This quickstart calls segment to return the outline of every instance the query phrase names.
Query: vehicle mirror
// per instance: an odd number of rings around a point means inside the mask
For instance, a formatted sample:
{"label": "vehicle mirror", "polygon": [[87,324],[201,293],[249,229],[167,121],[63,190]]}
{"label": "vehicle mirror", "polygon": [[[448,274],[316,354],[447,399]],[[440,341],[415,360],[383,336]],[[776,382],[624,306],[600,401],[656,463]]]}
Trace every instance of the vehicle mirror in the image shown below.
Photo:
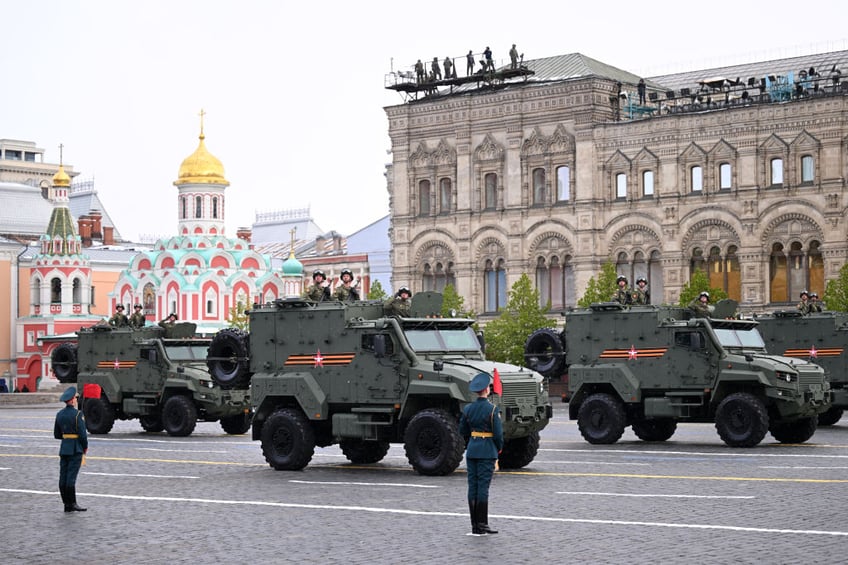
{"label": "vehicle mirror", "polygon": [[378,334],[374,336],[373,344],[374,346],[375,357],[380,358],[385,357],[386,353],[386,346],[385,335]]}
{"label": "vehicle mirror", "polygon": [[690,349],[693,351],[698,351],[703,349],[703,345],[702,336],[699,332],[693,332],[690,336]]}
{"label": "vehicle mirror", "polygon": [[475,334],[477,335],[477,339],[479,343],[481,351],[485,352],[485,339],[483,331],[479,331]]}
{"label": "vehicle mirror", "polygon": [[441,360],[435,360],[433,364],[433,370],[436,372],[441,372],[444,368],[444,362]]}

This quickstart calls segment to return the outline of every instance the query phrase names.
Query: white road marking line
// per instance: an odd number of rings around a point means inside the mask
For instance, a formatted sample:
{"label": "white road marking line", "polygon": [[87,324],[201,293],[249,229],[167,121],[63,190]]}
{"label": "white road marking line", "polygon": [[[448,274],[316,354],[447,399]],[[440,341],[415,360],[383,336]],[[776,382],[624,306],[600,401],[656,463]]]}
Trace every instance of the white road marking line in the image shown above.
{"label": "white road marking line", "polygon": [[343,486],[384,486],[410,488],[442,488],[435,485],[427,485],[403,483],[380,483],[358,482],[326,481],[289,480],[288,482],[302,484],[338,485]]}
{"label": "white road marking line", "polygon": [[782,469],[805,470],[844,470],[848,469],[848,467],[842,466],[760,466],[757,468],[766,469]]}
{"label": "white road marking line", "polygon": [[104,476],[127,477],[158,478],[166,478],[189,479],[198,479],[201,477],[195,476],[167,475],[141,474],[112,473],[96,472],[84,472],[81,474],[90,475]]}
{"label": "white road marking line", "polygon": [[148,448],[144,447],[141,447],[137,450],[143,451],[166,452],[191,453],[209,453],[224,454],[229,452],[222,450],[199,450],[177,449]]}
{"label": "white road marking line", "polygon": [[611,462],[589,461],[578,460],[572,461],[544,460],[545,461],[539,460],[535,463],[554,464],[579,464],[596,465],[619,466],[652,466],[652,463],[630,462]]}
{"label": "white road marking line", "polygon": [[[78,492],[82,498],[106,498],[122,500],[128,500],[230,505],[259,506],[282,508],[329,510],[437,517],[455,517],[467,520],[467,512],[441,512],[355,506],[343,506],[240,500],[230,500],[170,497],[136,496]],[[495,514],[489,518],[518,521],[621,526],[631,526],[678,529],[690,529],[777,534],[789,534],[844,537],[848,538],[848,531],[809,530],[780,528],[750,527],[706,524],[693,524],[614,520],[589,519]],[[22,489],[14,489],[0,488],[0,492],[56,496],[57,492]]]}
{"label": "white road marking line", "polygon": [[577,495],[602,496],[621,497],[639,497],[650,498],[654,497],[661,498],[677,498],[700,499],[753,499],[757,497],[753,496],[709,495],[688,495],[682,494],[678,495],[670,494],[647,494],[625,493],[588,492],[573,491],[559,491],[554,494]]}
{"label": "white road marking line", "polygon": [[719,452],[696,452],[674,451],[641,450],[623,449],[619,450],[609,449],[585,449],[541,448],[538,451],[588,453],[610,453],[620,455],[627,455],[632,454],[660,456],[676,455],[687,456],[733,457],[743,457],[754,458],[758,457],[769,458],[789,457],[790,458],[827,458],[848,459],[848,455],[818,455],[810,453],[801,454],[791,453],[743,453],[738,451],[734,451],[725,453]]}

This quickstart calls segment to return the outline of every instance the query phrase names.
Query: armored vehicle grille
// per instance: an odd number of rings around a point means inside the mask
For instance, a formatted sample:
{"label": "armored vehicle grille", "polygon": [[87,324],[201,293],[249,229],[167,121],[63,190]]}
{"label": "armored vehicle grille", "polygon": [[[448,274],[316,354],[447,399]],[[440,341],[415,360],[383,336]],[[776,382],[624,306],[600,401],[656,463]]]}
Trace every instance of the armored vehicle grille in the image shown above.
{"label": "armored vehicle grille", "polygon": [[538,391],[538,383],[531,381],[529,382],[509,383],[503,382],[503,389],[502,402],[504,406],[513,406],[517,405],[516,400],[518,398],[536,398]]}
{"label": "armored vehicle grille", "polygon": [[807,370],[799,369],[798,377],[800,386],[803,387],[810,385],[818,385],[822,384],[822,380],[821,373],[815,370]]}

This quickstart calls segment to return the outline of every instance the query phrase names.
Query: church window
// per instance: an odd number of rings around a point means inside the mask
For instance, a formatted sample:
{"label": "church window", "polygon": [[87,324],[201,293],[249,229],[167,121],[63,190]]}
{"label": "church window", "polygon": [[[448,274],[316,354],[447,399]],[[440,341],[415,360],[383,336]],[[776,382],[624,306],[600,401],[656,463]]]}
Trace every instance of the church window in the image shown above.
{"label": "church window", "polygon": [[212,201],[212,218],[217,220],[218,216],[218,198],[213,196]]}
{"label": "church window", "polygon": [[195,199],[195,218],[201,218],[202,216],[202,197],[200,196],[196,196]]}
{"label": "church window", "polygon": [[62,302],[62,286],[60,278],[52,278],[51,281],[51,303],[58,304]]}

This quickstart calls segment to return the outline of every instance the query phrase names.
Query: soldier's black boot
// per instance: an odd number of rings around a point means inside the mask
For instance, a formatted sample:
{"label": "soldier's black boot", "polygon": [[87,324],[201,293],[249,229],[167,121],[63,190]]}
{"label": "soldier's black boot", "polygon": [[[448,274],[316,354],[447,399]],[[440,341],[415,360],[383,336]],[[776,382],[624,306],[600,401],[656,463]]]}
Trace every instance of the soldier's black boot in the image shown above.
{"label": "soldier's black boot", "polygon": [[75,486],[73,487],[66,487],[68,502],[66,506],[66,511],[70,511],[83,512],[88,510],[81,507],[77,504],[75,491]]}
{"label": "soldier's black boot", "polygon": [[498,531],[491,529],[488,524],[488,501],[477,501],[477,510],[478,528],[482,534],[497,534]]}
{"label": "soldier's black boot", "polygon": [[477,519],[477,514],[478,510],[477,505],[477,501],[469,501],[469,506],[470,516],[472,527],[472,535],[480,535],[483,533],[480,529]]}
{"label": "soldier's black boot", "polygon": [[71,512],[73,511],[69,503],[67,491],[67,487],[61,485],[59,488],[62,501],[64,505],[64,512]]}

